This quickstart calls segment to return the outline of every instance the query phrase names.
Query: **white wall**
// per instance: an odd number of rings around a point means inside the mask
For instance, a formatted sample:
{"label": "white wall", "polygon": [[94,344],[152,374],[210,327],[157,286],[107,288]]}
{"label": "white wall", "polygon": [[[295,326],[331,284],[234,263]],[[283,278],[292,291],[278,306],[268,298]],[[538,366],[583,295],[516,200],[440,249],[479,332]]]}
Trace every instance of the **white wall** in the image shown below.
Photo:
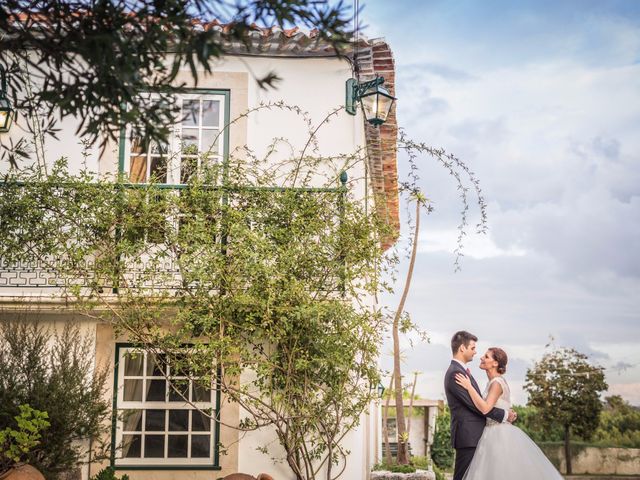
{"label": "white wall", "polygon": [[[218,62],[215,70],[219,72],[249,72],[248,103],[249,108],[255,107],[262,102],[277,102],[282,100],[288,105],[294,105],[309,113],[313,129],[323,121],[328,113],[345,104],[345,81],[352,76],[349,63],[334,58],[306,59],[239,57],[229,57]],[[274,137],[286,137],[293,145],[293,154],[299,155],[308,140],[308,128],[303,119],[288,111],[264,110],[250,116],[247,123],[247,143],[257,154],[263,154]],[[264,429],[244,436],[239,445],[239,471],[252,474],[266,472],[277,478],[294,478],[285,463],[274,463],[272,457],[283,459],[283,453],[272,430]],[[379,417],[376,408],[372,406],[371,411],[362,415],[360,426],[348,435],[344,443],[346,449],[351,451],[343,479],[365,479],[375,458],[376,443],[380,441],[376,433],[379,428]],[[343,110],[331,119],[317,134],[321,155],[327,156],[353,153],[364,145],[364,134],[361,113],[354,117],[347,114]],[[47,137],[45,149],[47,164],[51,165],[56,159],[64,156],[68,157],[71,170],[76,172],[85,167],[79,140],[75,133],[77,122],[67,118],[59,124],[61,130],[58,141]],[[91,171],[114,171],[117,160],[117,145],[110,144],[107,148],[109,165],[98,165],[98,146],[94,147],[86,167]],[[282,80],[275,89],[262,90],[254,80],[254,75],[258,78],[274,70]],[[349,176],[358,183],[349,185],[355,189],[359,197],[365,196],[364,165],[360,164]],[[20,117],[9,135],[16,140],[24,133],[20,126],[26,120]],[[255,447],[269,445],[271,455],[267,456],[257,451]],[[203,78],[197,85],[201,88],[207,88],[207,79]],[[1,172],[7,165],[0,165]],[[11,292],[0,292],[5,295]]]}
{"label": "white wall", "polygon": [[[345,105],[345,81],[352,76],[350,66],[346,61],[333,58],[275,58],[253,57],[228,57],[217,61],[214,72],[240,72],[248,74],[248,107],[253,108],[264,102],[284,101],[287,105],[299,107],[308,113],[314,128],[334,109]],[[275,137],[285,137],[291,141],[297,154],[301,152],[308,138],[308,128],[301,117],[289,112],[273,109],[253,113],[248,120],[247,133],[248,145],[258,153],[262,155]],[[90,157],[86,160],[82,155],[81,139],[75,133],[79,122],[69,117],[57,123],[59,140],[45,136],[45,159],[48,166],[61,157],[67,157],[72,171],[77,172],[84,168],[94,172],[114,170],[98,164],[100,150],[97,144],[90,149]],[[318,131],[317,137],[321,148],[320,153],[325,156],[352,153],[364,144],[364,135],[360,113],[354,117],[342,111]],[[32,145],[32,139],[26,133],[27,118],[19,115],[10,132],[2,136],[2,142],[8,144],[9,138],[15,142],[24,135]],[[276,84],[276,88],[261,89],[255,80],[270,72],[275,72],[282,80]],[[117,162],[117,145],[108,143],[106,149],[109,162]],[[198,84],[198,88],[208,88],[205,72],[199,72],[203,75]],[[5,172],[8,166],[5,161],[0,166],[0,173]],[[352,177],[362,177],[362,170]],[[26,160],[20,163],[24,166],[30,164]],[[184,73],[190,72],[185,68]]]}

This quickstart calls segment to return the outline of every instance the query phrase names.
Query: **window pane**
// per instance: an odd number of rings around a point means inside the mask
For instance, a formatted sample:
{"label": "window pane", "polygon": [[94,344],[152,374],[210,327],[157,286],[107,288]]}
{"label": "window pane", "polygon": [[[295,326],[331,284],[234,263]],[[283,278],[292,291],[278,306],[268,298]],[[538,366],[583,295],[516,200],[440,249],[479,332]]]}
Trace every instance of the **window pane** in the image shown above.
{"label": "window pane", "polygon": [[185,379],[173,379],[170,384],[169,393],[169,401],[176,402],[184,402],[189,400],[189,381]]}
{"label": "window pane", "polygon": [[150,176],[152,181],[160,183],[166,183],[167,179],[167,157],[151,157],[151,165]]}
{"label": "window pane", "polygon": [[160,377],[164,377],[165,374],[166,362],[164,361],[162,356],[157,356],[151,353],[147,355],[147,364],[146,375],[149,376]]}
{"label": "window pane", "polygon": [[139,458],[141,454],[141,435],[123,435],[122,452],[122,458]]}
{"label": "window pane", "polygon": [[184,100],[182,110],[182,126],[197,126],[199,117],[199,107],[200,103],[199,100]]}
{"label": "window pane", "polygon": [[146,410],[145,425],[145,431],[165,431],[165,410],[151,410]]}
{"label": "window pane", "polygon": [[168,457],[177,458],[186,458],[188,453],[188,435],[168,435]]}
{"label": "window pane", "polygon": [[125,378],[124,382],[123,401],[142,401],[142,387],[143,381],[141,379],[133,380],[126,380]]}
{"label": "window pane", "polygon": [[125,362],[124,369],[124,376],[142,376],[144,354],[140,353],[126,353],[124,358]]}
{"label": "window pane", "polygon": [[169,426],[168,430],[173,432],[178,431],[188,431],[188,418],[189,410],[169,410]]}
{"label": "window pane", "polygon": [[[213,130],[202,130],[202,145],[201,150],[210,154],[214,154],[218,153],[218,144],[219,138],[218,136],[219,130],[215,129]],[[213,143],[215,139],[215,144]]]}
{"label": "window pane", "polygon": [[182,150],[181,151],[183,155],[197,155],[199,146],[198,137],[198,130],[189,128],[183,128],[182,132],[181,143]]}
{"label": "window pane", "polygon": [[166,387],[165,389],[166,381],[164,380],[147,380],[147,392],[146,401],[165,401],[165,395]]}
{"label": "window pane", "polygon": [[210,435],[192,435],[191,440],[191,458],[208,458],[210,455]]}
{"label": "window pane", "polygon": [[123,430],[126,431],[142,431],[142,410],[126,410],[122,412]]}
{"label": "window pane", "polygon": [[204,100],[202,103],[203,112],[202,110],[202,126],[219,126],[220,106],[220,102],[216,100]]}
{"label": "window pane", "polygon": [[148,458],[164,458],[164,435],[145,435],[145,443],[144,456]]}
{"label": "window pane", "polygon": [[142,136],[136,134],[132,132],[130,136],[130,153],[133,155],[139,154],[137,155],[143,154],[147,152],[146,146],[148,142],[144,142]]}
{"label": "window pane", "polygon": [[205,414],[199,411],[194,410],[192,413],[192,431],[210,431],[210,427],[211,419]]}
{"label": "window pane", "polygon": [[211,402],[211,389],[208,388],[194,381],[193,386],[193,394],[192,398],[194,402]]}
{"label": "window pane", "polygon": [[145,182],[146,180],[147,163],[146,156],[136,156],[130,158],[130,168],[129,177],[130,181],[134,183],[138,183]]}
{"label": "window pane", "polygon": [[153,155],[164,155],[168,153],[168,144],[164,143],[160,143],[153,141],[150,145],[150,153]]}

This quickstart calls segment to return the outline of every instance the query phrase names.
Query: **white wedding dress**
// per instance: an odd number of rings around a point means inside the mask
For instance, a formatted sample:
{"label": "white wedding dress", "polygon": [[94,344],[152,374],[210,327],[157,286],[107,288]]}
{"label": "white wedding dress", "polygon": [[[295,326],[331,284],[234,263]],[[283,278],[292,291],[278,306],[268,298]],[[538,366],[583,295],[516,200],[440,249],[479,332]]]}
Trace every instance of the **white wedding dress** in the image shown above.
{"label": "white wedding dress", "polygon": [[[479,442],[473,459],[463,479],[466,480],[563,480],[563,478],[535,443],[519,428],[509,423],[499,423],[487,418],[487,423]],[[510,390],[503,377],[496,377],[487,384],[483,397],[486,398],[490,387],[493,382],[499,382],[504,391],[494,406],[507,410],[511,409]]]}

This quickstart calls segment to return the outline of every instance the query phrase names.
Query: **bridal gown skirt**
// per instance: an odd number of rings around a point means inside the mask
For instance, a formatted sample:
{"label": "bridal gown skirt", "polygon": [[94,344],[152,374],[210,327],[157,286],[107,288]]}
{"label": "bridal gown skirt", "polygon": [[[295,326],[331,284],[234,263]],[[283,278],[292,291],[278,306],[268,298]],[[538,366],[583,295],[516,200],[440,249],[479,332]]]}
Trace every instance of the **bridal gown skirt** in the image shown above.
{"label": "bridal gown skirt", "polygon": [[563,478],[535,443],[519,428],[508,423],[486,425],[473,458],[463,480],[563,480]]}

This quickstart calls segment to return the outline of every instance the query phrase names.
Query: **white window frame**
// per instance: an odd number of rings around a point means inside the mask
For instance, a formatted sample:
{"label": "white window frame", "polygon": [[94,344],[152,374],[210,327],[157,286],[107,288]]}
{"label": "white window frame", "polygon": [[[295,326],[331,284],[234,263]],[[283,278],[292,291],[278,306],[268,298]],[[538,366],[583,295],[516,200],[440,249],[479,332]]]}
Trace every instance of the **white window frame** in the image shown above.
{"label": "white window frame", "polygon": [[[213,100],[219,103],[219,115],[217,127],[202,125],[202,111],[200,107],[197,126],[198,136],[198,151],[202,154],[202,131],[218,130],[216,149],[211,149],[209,158],[214,162],[222,162],[226,146],[227,136],[224,130],[225,126],[227,103],[227,97],[221,93],[193,92],[176,95],[175,101],[181,112],[185,100],[198,100],[202,101]],[[167,143],[167,176],[166,181],[161,183],[172,185],[184,185],[181,181],[182,163],[182,140],[183,128],[181,117],[172,127]],[[126,126],[124,140],[124,158],[122,172],[129,178],[131,165],[131,158],[138,155],[131,155],[131,126]],[[149,147],[146,153],[146,163],[145,182],[134,182],[138,183],[148,183],[150,179],[151,159],[156,154],[151,154]],[[197,155],[198,169],[201,165],[201,155]]]}
{"label": "white window frame", "polygon": [[[217,390],[211,389],[211,402],[193,402],[193,406],[186,402],[168,401],[170,387],[166,377],[153,376],[147,375],[147,363],[149,359],[147,353],[133,347],[120,344],[117,348],[117,384],[116,401],[114,408],[116,413],[114,442],[115,450],[113,458],[113,465],[118,468],[127,467],[153,466],[164,467],[187,467],[191,466],[210,467],[216,468],[218,435],[219,430],[215,419],[219,408]],[[167,382],[165,386],[165,401],[145,401],[144,397],[145,391],[144,387],[142,401],[124,401],[125,357],[129,353],[143,356],[142,376],[127,376],[127,379],[138,379],[144,382],[149,378],[156,379],[164,378]],[[198,410],[211,410],[212,414],[209,431],[193,431],[191,419],[186,432],[169,431],[169,410]],[[164,456],[144,458],[144,454],[146,431],[145,427],[146,410],[165,410],[165,430],[149,431],[149,435],[164,435]],[[188,435],[187,454],[191,453],[191,439],[193,435],[209,435],[209,457],[185,457],[177,458],[168,456],[169,442],[169,435]],[[141,434],[140,457],[136,458],[128,457],[122,457],[122,448],[123,436],[127,434]],[[124,423],[120,414],[127,410],[143,410],[141,431],[124,431]],[[168,375],[171,371],[169,366]]]}

